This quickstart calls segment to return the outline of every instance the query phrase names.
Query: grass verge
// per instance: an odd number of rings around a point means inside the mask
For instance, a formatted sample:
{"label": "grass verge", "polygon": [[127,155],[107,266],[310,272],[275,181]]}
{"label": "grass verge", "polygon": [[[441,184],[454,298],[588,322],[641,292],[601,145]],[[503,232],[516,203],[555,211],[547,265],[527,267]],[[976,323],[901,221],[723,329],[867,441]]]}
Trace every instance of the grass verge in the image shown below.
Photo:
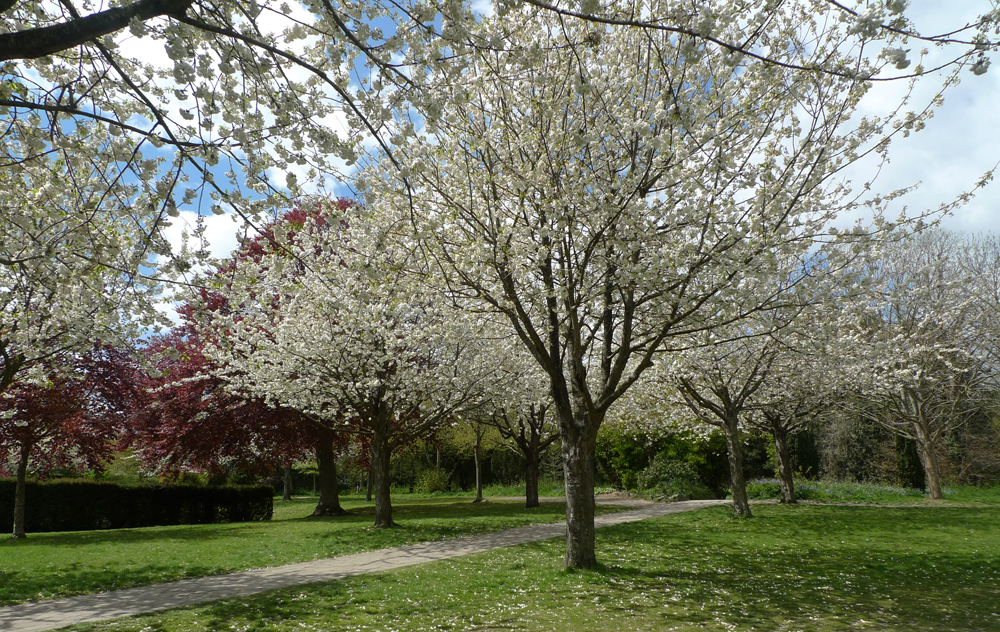
{"label": "grass verge", "polygon": [[[341,502],[350,515],[340,517],[308,518],[317,501],[309,498],[275,502],[275,516],[270,522],[175,526],[99,531],[31,534],[24,540],[0,539],[0,606],[78,594],[83,594],[335,556],[564,520],[565,511],[563,503],[544,503],[538,508],[526,510],[521,502],[495,500],[474,504],[467,498],[394,498],[393,515],[400,528],[382,530],[372,529],[374,507],[359,498],[345,497]],[[598,506],[598,513],[615,512],[621,508]]]}
{"label": "grass verge", "polygon": [[[807,481],[797,480],[795,486],[797,500],[836,503],[862,503],[900,505],[922,504],[927,498],[927,494],[917,489],[862,483],[818,481]],[[950,502],[985,504],[1000,504],[1000,486],[984,487],[962,486],[960,487],[945,487],[944,492],[944,502]],[[749,499],[780,499],[780,484],[776,479],[752,481],[747,487]]]}
{"label": "grass verge", "polygon": [[692,632],[696,630],[841,632],[849,630],[994,631],[1000,618],[1000,507],[860,507],[767,505],[755,507],[756,519],[736,521],[725,508],[714,508],[598,530],[599,569],[571,572],[560,569],[563,543],[553,540],[414,567],[126,619],[72,628],[81,632],[206,632],[210,631],[275,632],[310,630],[550,630],[556,632],[605,629]]}

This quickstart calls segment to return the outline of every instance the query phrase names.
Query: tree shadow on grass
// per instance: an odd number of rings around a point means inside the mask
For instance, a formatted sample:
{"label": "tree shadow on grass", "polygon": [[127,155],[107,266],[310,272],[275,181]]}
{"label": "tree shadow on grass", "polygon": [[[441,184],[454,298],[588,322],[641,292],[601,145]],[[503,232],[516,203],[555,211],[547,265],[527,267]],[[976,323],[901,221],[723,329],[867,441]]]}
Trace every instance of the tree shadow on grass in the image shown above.
{"label": "tree shadow on grass", "polygon": [[[837,507],[798,511],[794,508],[764,513],[748,524],[729,522],[708,514],[679,521],[660,520],[604,532],[610,549],[626,553],[593,571],[593,585],[634,594],[658,595],[673,618],[697,625],[721,621],[764,629],[802,626],[806,629],[845,629],[860,622],[916,630],[996,630],[999,597],[995,587],[1000,583],[1000,547],[985,551],[966,545],[968,538],[994,540],[998,515],[973,515],[967,510],[948,508],[890,508]],[[627,542],[657,543],[642,547],[641,565],[628,558]],[[619,598],[623,608],[629,607],[627,600]]]}

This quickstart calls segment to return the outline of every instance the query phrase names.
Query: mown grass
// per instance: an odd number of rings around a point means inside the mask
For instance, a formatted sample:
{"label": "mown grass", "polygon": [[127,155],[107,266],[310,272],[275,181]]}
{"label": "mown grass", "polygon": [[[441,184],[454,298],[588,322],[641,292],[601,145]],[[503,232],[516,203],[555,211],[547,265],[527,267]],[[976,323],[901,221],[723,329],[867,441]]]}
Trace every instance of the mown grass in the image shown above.
{"label": "mown grass", "polygon": [[[557,522],[565,519],[564,504],[555,501],[527,511],[521,502],[495,500],[474,504],[467,498],[394,498],[393,515],[400,527],[386,530],[373,529],[373,506],[359,498],[345,497],[341,503],[351,514],[342,517],[308,518],[317,501],[311,498],[298,498],[288,502],[275,501],[275,516],[270,522],[177,526],[101,531],[29,534],[27,540],[0,539],[0,605],[116,589],[322,558],[440,539],[507,529],[525,525]],[[599,512],[616,511],[620,508],[598,507]]]}
{"label": "mown grass", "polygon": [[[406,497],[425,498],[452,497],[467,497],[475,495],[474,488],[472,491],[457,489],[447,491],[425,492],[409,492],[407,487],[394,488],[393,493]],[[483,486],[483,497],[523,497],[525,493],[525,484],[516,484],[510,485],[494,484]],[[550,480],[539,480],[539,497],[564,497],[565,493],[562,480]]]}
{"label": "mown grass", "polygon": [[[917,489],[862,483],[807,481],[798,480],[795,484],[796,499],[805,501],[873,503],[878,504],[907,504],[920,503],[927,495]],[[752,499],[780,499],[780,484],[776,479],[750,482],[747,487],[748,497]]]}
{"label": "mown grass", "polygon": [[734,520],[726,508],[714,508],[598,530],[598,552],[603,564],[594,570],[570,572],[561,569],[562,541],[553,540],[404,569],[307,586],[71,629],[92,632],[203,632],[232,629],[246,632],[320,630],[551,630],[557,632],[607,629],[693,632],[699,630],[840,632],[850,630],[990,631],[1000,629],[1000,507],[921,506],[881,508],[867,507],[758,505],[753,520]]}

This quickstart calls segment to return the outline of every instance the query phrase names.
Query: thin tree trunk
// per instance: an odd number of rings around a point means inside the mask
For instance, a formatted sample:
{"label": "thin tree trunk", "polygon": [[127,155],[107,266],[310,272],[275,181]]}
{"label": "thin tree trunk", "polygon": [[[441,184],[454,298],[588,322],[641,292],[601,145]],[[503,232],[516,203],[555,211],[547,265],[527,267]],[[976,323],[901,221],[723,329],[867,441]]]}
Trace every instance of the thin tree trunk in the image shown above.
{"label": "thin tree trunk", "polygon": [[16,473],[16,482],[14,506],[13,538],[18,539],[26,538],[25,523],[26,491],[26,475],[30,452],[30,443],[26,440],[21,440],[20,453]]}
{"label": "thin tree trunk", "polygon": [[291,501],[292,483],[292,469],[290,464],[283,469],[283,494],[282,501]]}
{"label": "thin tree trunk", "polygon": [[374,461],[370,459],[368,470],[366,489],[366,502],[372,502],[373,484]]}
{"label": "thin tree trunk", "polygon": [[539,506],[539,461],[540,459],[537,441],[533,441],[525,452],[526,466],[525,478],[526,480],[526,508],[533,508]]}
{"label": "thin tree trunk", "polygon": [[475,474],[476,496],[473,503],[483,502],[481,468],[481,457],[480,453],[481,435],[478,429],[474,429],[475,438],[474,447]]}
{"label": "thin tree trunk", "polygon": [[339,483],[337,479],[336,459],[331,440],[321,440],[316,449],[319,484],[319,497],[318,504],[312,515],[313,517],[326,516],[339,516],[347,513],[341,506],[339,502]]}
{"label": "thin tree trunk", "polygon": [[390,472],[391,448],[387,437],[376,434],[373,438],[372,444],[373,486],[375,509],[375,517],[374,528],[387,528],[396,526],[392,519],[392,510],[390,494],[391,486]]}
{"label": "thin tree trunk", "polygon": [[793,504],[797,503],[794,488],[794,481],[790,461],[790,456],[787,441],[787,431],[775,425],[771,426],[778,463],[778,471],[781,488],[781,503]]}
{"label": "thin tree trunk", "polygon": [[596,425],[589,419],[578,425],[572,417],[568,420],[560,419],[562,434],[562,450],[566,499],[567,545],[565,560],[565,567],[590,568],[596,564],[596,546],[594,521],[595,513],[594,487],[595,469]]}
{"label": "thin tree trunk", "polygon": [[731,488],[733,499],[733,512],[736,517],[752,517],[747,495],[746,485],[744,477],[738,426],[738,418],[735,414],[725,420],[724,424],[731,478]]}

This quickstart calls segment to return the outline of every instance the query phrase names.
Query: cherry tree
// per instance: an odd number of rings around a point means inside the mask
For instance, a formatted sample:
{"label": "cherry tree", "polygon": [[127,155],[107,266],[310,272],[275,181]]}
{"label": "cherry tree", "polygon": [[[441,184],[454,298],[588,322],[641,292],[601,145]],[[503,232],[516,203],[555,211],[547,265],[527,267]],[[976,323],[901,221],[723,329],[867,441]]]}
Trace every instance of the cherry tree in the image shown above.
{"label": "cherry tree", "polygon": [[495,429],[510,448],[522,456],[525,461],[525,486],[526,508],[539,507],[538,487],[540,459],[547,449],[559,440],[559,427],[552,414],[552,404],[545,375],[541,373],[536,363],[526,354],[524,349],[497,345],[504,353],[501,365],[503,369],[502,378],[493,383],[495,394],[482,410],[484,422]]}
{"label": "cherry tree", "polygon": [[[591,566],[595,561],[593,521],[594,448],[598,430],[609,411],[675,339],[731,323],[786,302],[789,261],[799,261],[797,282],[815,283],[806,262],[809,249],[830,239],[868,239],[865,231],[830,236],[830,221],[857,203],[835,174],[884,129],[881,122],[857,131],[846,124],[868,83],[824,73],[781,73],[773,64],[711,48],[700,39],[641,29],[618,29],[554,18],[550,11],[524,8],[478,23],[480,41],[498,44],[468,53],[464,71],[427,78],[445,99],[438,117],[425,117],[425,126],[393,148],[391,160],[403,166],[397,172],[384,162],[357,180],[380,215],[409,219],[456,303],[475,303],[500,315],[546,376],[560,430],[567,495],[567,566]],[[837,55],[846,35],[838,27],[827,33],[810,33],[827,44],[813,48],[820,64]],[[719,26],[735,38],[742,25],[735,21]],[[789,18],[784,36],[799,30],[798,14]],[[790,40],[778,38],[766,54],[777,54]]]}
{"label": "cherry tree", "polygon": [[916,443],[927,481],[930,498],[941,498],[942,442],[947,433],[964,425],[971,416],[991,405],[996,386],[995,351],[996,312],[987,306],[991,299],[984,286],[965,276],[961,263],[965,244],[952,234],[930,230],[885,250],[879,264],[870,273],[883,282],[883,296],[872,303],[873,315],[855,329],[853,339],[859,361],[854,367],[860,393],[875,399],[875,406],[861,406],[859,412],[895,433]]}
{"label": "cherry tree", "polygon": [[734,339],[715,342],[708,340],[703,344],[664,359],[663,365],[658,368],[658,382],[666,382],[676,395],[675,401],[681,402],[702,422],[721,429],[725,435],[729,464],[733,511],[736,516],[748,517],[752,515],[748,501],[742,459],[741,432],[753,410],[753,398],[772,375],[771,370],[781,344],[772,337],[772,330],[766,329],[755,332],[742,332]]}
{"label": "cherry tree", "polygon": [[[319,482],[319,501],[313,516],[341,515],[337,474],[337,454],[346,447],[347,438],[299,411],[268,403],[250,391],[241,390],[219,376],[224,373],[233,374],[232,366],[225,369],[205,355],[206,340],[211,343],[219,333],[210,327],[200,327],[193,305],[211,316],[232,317],[239,307],[230,304],[227,294],[214,291],[208,287],[196,287],[194,300],[181,306],[178,311],[184,322],[167,335],[154,338],[146,349],[156,365],[155,376],[146,380],[150,407],[139,410],[136,427],[129,437],[142,446],[141,454],[159,468],[172,468],[182,463],[218,469],[223,461],[238,462],[251,469],[285,467],[287,484],[288,464],[312,448],[315,452]],[[319,229],[327,229],[324,213],[327,208],[343,210],[353,206],[352,200],[341,198],[331,202],[299,205],[263,227],[258,235],[244,241],[232,260],[219,264],[212,274],[225,287],[239,260],[259,263],[265,256],[279,256],[291,260],[293,270],[301,270],[302,262],[283,246],[307,225]],[[279,309],[280,297],[271,297],[271,308]]]}
{"label": "cherry tree", "polygon": [[751,398],[751,414],[745,418],[749,427],[770,435],[773,441],[781,490],[780,502],[796,503],[788,438],[814,425],[849,396],[855,380],[843,366],[853,364],[846,358],[853,354],[853,345],[844,344],[840,334],[844,328],[855,321],[857,311],[864,309],[864,282],[849,274],[845,276],[831,275],[827,277],[829,285],[821,301],[805,306],[788,326],[772,334],[769,342],[771,358],[768,372],[763,382]]}
{"label": "cherry tree", "polygon": [[[144,326],[155,323],[154,299],[158,290],[156,281],[139,273],[143,265],[154,271],[153,258],[167,248],[158,227],[133,225],[126,209],[148,202],[130,185],[107,186],[117,177],[113,170],[67,150],[62,157],[42,160],[24,157],[30,150],[4,135],[0,195],[10,195],[0,215],[0,392],[16,381],[18,374],[60,357],[70,358],[73,352],[87,350],[96,339],[126,343]],[[70,160],[81,163],[64,182],[60,165]]]}
{"label": "cherry tree", "polygon": [[330,212],[320,223],[306,224],[282,253],[236,260],[227,278],[215,275],[216,290],[227,298],[232,314],[208,313],[204,323],[216,333],[207,353],[224,367],[220,374],[232,385],[308,415],[330,428],[365,435],[371,442],[376,527],[392,527],[389,468],[392,451],[476,406],[494,369],[488,365],[470,317],[454,310],[429,289],[426,265],[412,245],[393,237],[399,227],[367,215],[359,206]]}
{"label": "cherry tree", "polygon": [[838,379],[841,372],[831,365],[839,356],[825,352],[822,346],[807,341],[799,347],[786,347],[777,356],[772,364],[769,377],[754,396],[754,414],[748,417],[749,425],[771,435],[774,445],[781,491],[780,503],[796,503],[794,482],[788,438],[807,429],[827,411],[835,406],[838,399],[846,395],[844,385],[847,381]]}

